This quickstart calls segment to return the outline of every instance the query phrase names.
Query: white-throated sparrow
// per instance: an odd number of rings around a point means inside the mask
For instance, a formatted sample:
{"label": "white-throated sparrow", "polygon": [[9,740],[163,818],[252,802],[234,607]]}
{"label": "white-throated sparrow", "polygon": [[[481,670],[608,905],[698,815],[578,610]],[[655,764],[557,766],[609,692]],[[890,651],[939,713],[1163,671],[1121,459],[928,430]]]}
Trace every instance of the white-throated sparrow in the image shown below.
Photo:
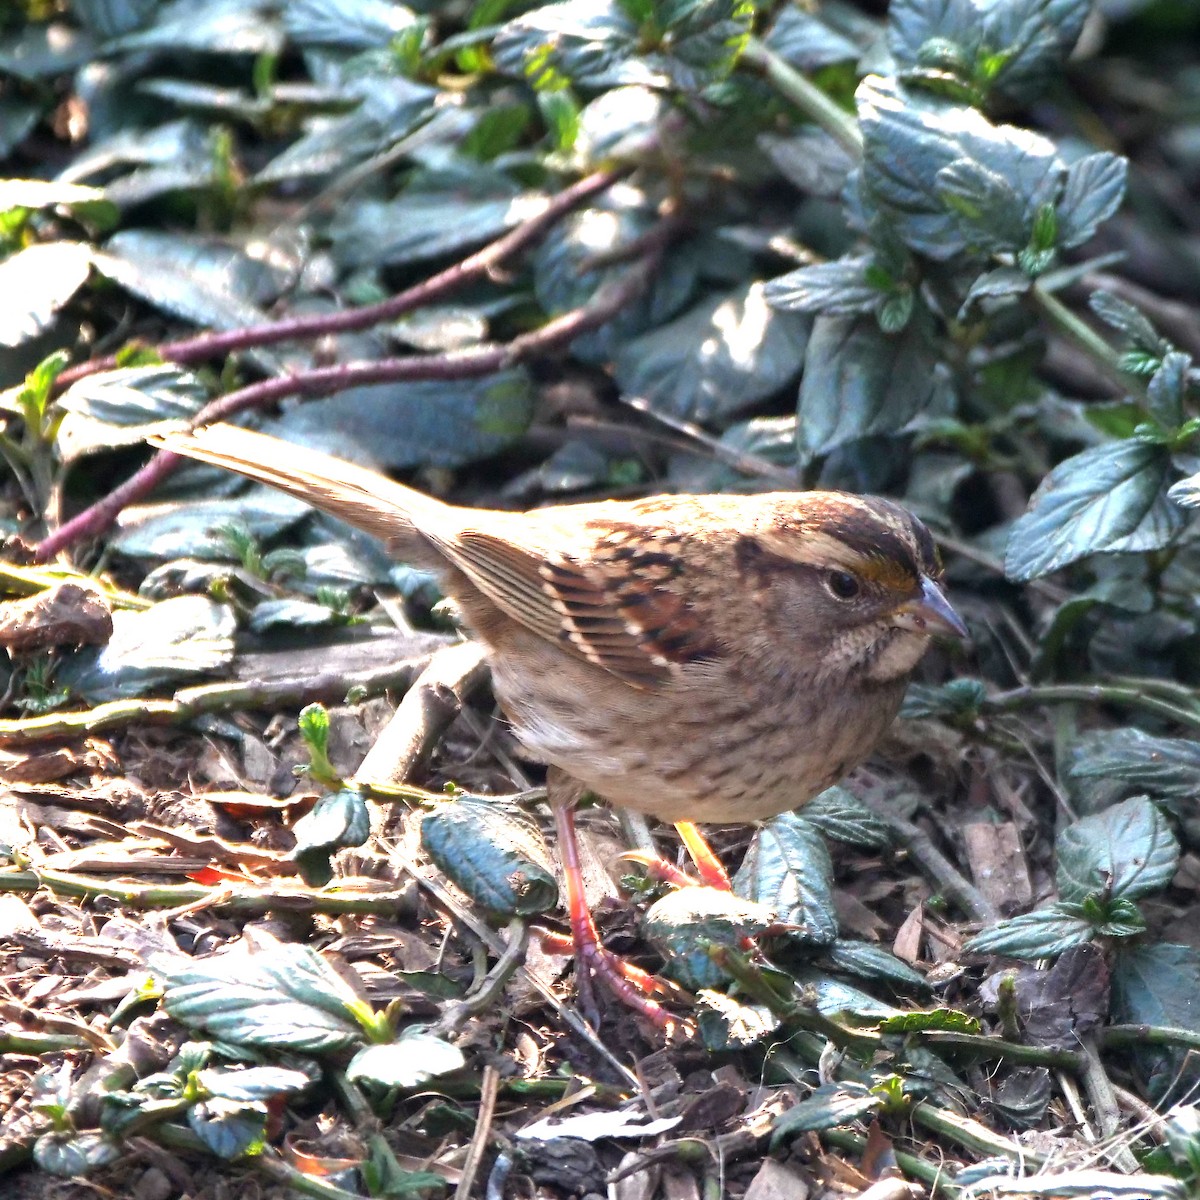
{"label": "white-throated sparrow", "polygon": [[[219,425],[153,439],[169,451],[224,467],[281,489],[384,539],[399,559],[434,569],[488,650],[497,697],[526,749],[610,802],[674,822],[747,823],[798,807],[845,775],[866,756],[895,717],[908,679],[936,631],[964,637],[967,631],[940,588],[941,568],[929,531],[891,500],[828,492],[669,496],[552,507],[521,514],[447,505],[359,466],[233,426]],[[557,805],[573,930],[580,944],[592,927],[572,890],[573,830],[569,805]],[[607,951],[581,945],[583,960],[608,976]]]}

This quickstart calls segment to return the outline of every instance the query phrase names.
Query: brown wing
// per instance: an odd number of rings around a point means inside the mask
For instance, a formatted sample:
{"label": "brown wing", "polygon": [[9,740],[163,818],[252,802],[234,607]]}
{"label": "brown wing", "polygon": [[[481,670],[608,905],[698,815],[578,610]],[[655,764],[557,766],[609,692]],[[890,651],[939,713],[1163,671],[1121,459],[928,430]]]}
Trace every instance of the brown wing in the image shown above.
{"label": "brown wing", "polygon": [[[386,540],[399,556],[431,566],[443,559],[459,569],[471,584],[515,622],[638,687],[653,687],[666,681],[684,663],[717,656],[718,650],[683,596],[677,538],[669,533],[671,500],[647,506],[612,503],[524,515],[466,510],[437,501],[355,464],[231,425],[216,425],[189,432],[168,433],[150,440],[162,448],[235,471],[283,490]],[[642,520],[623,521],[619,514],[641,514]]]}
{"label": "brown wing", "polygon": [[[467,528],[451,541],[439,543],[445,554],[492,602],[531,631],[557,643],[634,686],[649,688],[664,684],[682,664],[716,657],[719,649],[684,596],[683,565],[675,550],[675,538],[658,530],[599,521],[587,523],[596,540],[590,547],[575,537],[575,553],[543,550],[540,546],[523,544],[516,526],[509,537]],[[534,534],[537,522],[530,522],[526,530]]]}

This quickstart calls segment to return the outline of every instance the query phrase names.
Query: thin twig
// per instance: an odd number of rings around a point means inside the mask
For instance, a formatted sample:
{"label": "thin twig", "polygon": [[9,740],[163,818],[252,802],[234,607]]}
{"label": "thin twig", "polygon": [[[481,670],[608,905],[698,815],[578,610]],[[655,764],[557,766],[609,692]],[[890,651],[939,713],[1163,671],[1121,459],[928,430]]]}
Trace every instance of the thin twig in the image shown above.
{"label": "thin twig", "polygon": [[[392,848],[388,855],[424,889],[458,922],[465,926],[498,958],[503,957],[507,948],[497,934],[457,901],[438,879],[423,871],[398,848]],[[636,1075],[614,1055],[588,1024],[576,1013],[566,1007],[561,1000],[543,980],[522,966],[523,976],[566,1025],[612,1066],[631,1089],[637,1090],[639,1085]]]}
{"label": "thin twig", "polygon": [[928,835],[915,824],[899,817],[881,806],[873,806],[872,811],[888,825],[890,831],[911,857],[936,884],[939,891],[954,901],[972,920],[987,923],[995,922],[999,916],[991,902],[961,874],[958,870],[934,845]]}
{"label": "thin twig", "polygon": [[638,397],[622,397],[622,402],[641,414],[654,420],[695,443],[714,459],[724,463],[751,477],[757,476],[781,483],[790,490],[796,489],[800,483],[797,469],[783,466],[757,454],[726,445],[698,425],[652,407],[645,399]]}
{"label": "thin twig", "polygon": [[1146,694],[1136,688],[1095,684],[1050,684],[1024,686],[988,696],[982,703],[982,712],[1006,712],[1053,703],[1079,702],[1137,708],[1189,728],[1200,729],[1200,706],[1189,709]]}
{"label": "thin twig", "polygon": [[423,655],[364,671],[333,670],[302,680],[224,682],[182,689],[168,700],[134,698],[107,702],[83,711],[55,712],[33,717],[0,720],[0,745],[25,746],[52,739],[78,738],[124,727],[132,723],[177,724],[207,713],[299,706],[318,701],[341,702],[352,689],[368,697],[391,690],[407,689],[429,663],[431,656]]}
{"label": "thin twig", "polygon": [[45,890],[56,896],[88,900],[108,898],[138,909],[169,909],[185,907],[209,907],[231,915],[250,917],[276,911],[338,915],[357,914],[395,916],[408,902],[404,889],[353,893],[354,879],[339,879],[337,891],[322,892],[302,885],[252,888],[243,884],[212,887],[195,884],[162,884],[144,885],[55,871],[27,869],[23,870],[0,870],[0,892],[29,893]]}
{"label": "thin twig", "polygon": [[1121,1126],[1120,1110],[1112,1085],[1102,1064],[1095,1030],[1081,1035],[1083,1069],[1081,1077],[1102,1136],[1110,1145],[1107,1154],[1113,1166],[1126,1173],[1137,1173],[1139,1165],[1128,1146],[1117,1140]]}
{"label": "thin twig", "polygon": [[[321,336],[365,329],[385,322],[432,303],[474,281],[485,278],[501,264],[542,237],[558,221],[575,207],[610,187],[634,169],[629,165],[594,172],[548,199],[543,209],[475,254],[380,303],[343,312],[302,317],[226,331],[213,332],[156,346],[155,350],[163,360],[182,364],[211,359],[219,355],[291,340],[311,340]],[[115,354],[63,370],[55,382],[56,394],[78,380],[98,372],[116,369],[119,364]]]}
{"label": "thin twig", "polygon": [[468,1200],[490,1136],[499,1083],[499,1073],[494,1065],[488,1064],[483,1069],[479,1110],[474,1131],[462,1169],[461,1176],[456,1188],[455,1197]]}
{"label": "thin twig", "polygon": [[[506,344],[444,354],[341,364],[261,381],[225,395],[206,406],[190,424],[199,427],[294,395],[321,396],[359,385],[414,380],[456,380],[491,375],[551,351],[564,348],[582,334],[602,326],[619,314],[648,284],[668,241],[673,237],[680,223],[670,216],[659,223],[657,249],[619,279],[602,288],[590,303],[568,312]],[[72,519],[39,544],[35,552],[38,561],[47,560],[81,538],[98,536],[107,530],[125,507],[143,498],[185,461],[169,451],[159,451],[147,464],[107,496]]]}

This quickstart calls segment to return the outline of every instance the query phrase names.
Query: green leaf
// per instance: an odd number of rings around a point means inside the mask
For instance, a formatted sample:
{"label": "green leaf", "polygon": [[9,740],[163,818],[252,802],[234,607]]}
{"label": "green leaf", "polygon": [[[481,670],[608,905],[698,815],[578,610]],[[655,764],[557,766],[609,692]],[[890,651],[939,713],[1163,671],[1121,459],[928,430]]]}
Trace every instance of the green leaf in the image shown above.
{"label": "green leaf", "polygon": [[[102,251],[93,252],[93,263],[100,273],[154,308],[206,328],[225,330],[261,324],[268,319],[262,305],[274,299],[291,277],[271,272],[245,254],[214,241],[144,229],[124,229],[108,240]],[[273,348],[249,348],[246,355],[263,370],[273,373],[284,369],[284,361]]]}
{"label": "green leaf", "polygon": [[312,886],[325,886],[333,876],[328,857],[340,848],[364,844],[370,834],[370,815],[362,791],[351,787],[322,795],[311,811],[297,821],[294,827],[296,843],[287,858],[300,864],[302,877]]}
{"label": "green leaf", "polygon": [[139,444],[162,422],[190,420],[208,400],[208,390],[196,376],[172,364],[157,364],[122,368],[90,375],[70,386],[56,401],[66,415],[59,428],[57,443],[63,458],[69,462],[85,454]]}
{"label": "green leaf", "polygon": [[805,1099],[794,1105],[777,1118],[771,1132],[771,1150],[776,1150],[786,1141],[802,1134],[836,1128],[853,1123],[878,1111],[883,1106],[884,1098],[869,1091],[861,1085],[840,1083],[820,1085]]}
{"label": "green leaf", "polygon": [[7,409],[22,418],[31,433],[39,437],[45,434],[49,423],[46,418],[50,408],[51,394],[56,379],[69,364],[70,356],[66,351],[60,350],[39,361],[33,369],[26,374],[22,386],[0,395],[0,408]]}
{"label": "green leaf", "polygon": [[516,806],[499,798],[463,795],[443,802],[421,817],[421,844],[435,864],[464,892],[491,912],[507,916],[526,915],[548,911],[558,902],[558,886],[548,850],[536,822]]}
{"label": "green leaf", "polygon": [[38,1138],[33,1147],[33,1159],[41,1169],[52,1175],[70,1178],[86,1176],[98,1168],[114,1162],[122,1155],[122,1146],[106,1134],[91,1132],[52,1131]]}
{"label": "green leaf", "polygon": [[947,208],[953,210],[960,218],[959,225],[966,233],[971,251],[993,253],[1016,252],[1025,244],[1028,234],[1024,201],[1008,180],[982,163],[964,158],[955,161],[938,171],[936,178],[937,193]]}
{"label": "green leaf", "polygon": [[727,77],[749,34],[754,7],[745,0],[691,0],[654,4],[652,18],[635,17],[619,0],[568,0],[540,6],[503,26],[492,49],[499,70],[527,78],[536,89],[560,87],[564,78],[583,87],[598,88],[634,84],[696,92]]}
{"label": "green leaf", "polygon": [[350,988],[349,984],[310,947],[291,943],[280,943],[257,953],[227,952],[204,959],[188,960],[160,954],[151,961],[151,968],[164,982],[163,1004],[169,1014],[186,1025],[205,1029],[211,1036],[228,1042],[322,1054],[352,1046],[374,1031],[377,1021],[369,1005]]}
{"label": "green leaf", "polygon": [[1062,901],[1079,903],[1093,893],[1132,901],[1156,893],[1167,887],[1178,865],[1179,846],[1167,820],[1157,806],[1144,797],[1135,797],[1066,826],[1056,839],[1058,892]]}
{"label": "green leaf", "polygon": [[771,907],[713,887],[689,886],[672,891],[657,901],[647,910],[644,921],[645,936],[665,961],[665,973],[691,991],[717,987],[728,983],[729,975],[712,957],[711,948],[720,946],[739,951],[747,937],[758,936],[774,922],[776,914]]}
{"label": "green leaf", "polygon": [[1064,188],[1057,205],[1058,231],[1057,244],[1065,248],[1073,248],[1089,240],[1101,224],[1115,214],[1124,198],[1128,168],[1127,160],[1115,154],[1105,152],[1088,155],[1067,166]]}
{"label": "green leaf", "polygon": [[87,281],[94,259],[94,249],[84,243],[58,241],[31,245],[0,261],[0,294],[6,298],[0,309],[0,347],[18,347],[50,329],[58,313]]}
{"label": "green leaf", "polygon": [[785,812],[769,820],[757,829],[733,882],[736,894],[773,910],[780,920],[797,927],[793,935],[804,941],[821,945],[829,945],[837,935],[837,924],[832,893],[832,864],[823,838],[814,825],[796,813]]}
{"label": "green leaf", "polygon": [[934,1010],[904,1013],[898,1016],[886,1018],[880,1022],[879,1029],[886,1033],[906,1033],[916,1031],[947,1031],[972,1034],[981,1033],[981,1024],[978,1018],[950,1008],[939,1008]]}
{"label": "green leaf", "polygon": [[55,682],[92,703],[143,695],[168,685],[174,685],[222,670],[233,660],[236,619],[230,608],[201,596],[177,596],[141,610],[120,610],[113,612],[113,633],[105,646],[86,648],[61,664]]}
{"label": "green leaf", "polygon": [[1147,410],[1156,422],[1167,432],[1175,432],[1183,422],[1189,390],[1189,377],[1192,364],[1191,356],[1181,352],[1173,351],[1163,357],[1160,367],[1151,378],[1147,387]]}
{"label": "green leaf", "polygon": [[887,825],[865,804],[846,788],[835,784],[811,799],[803,808],[803,818],[824,837],[867,849],[878,849],[890,844],[891,840]]}
{"label": "green leaf", "polygon": [[802,967],[788,972],[796,988],[801,989],[805,1004],[826,1016],[836,1017],[840,1014],[848,1014],[852,1022],[860,1024],[875,1023],[881,1019],[896,1015],[903,1010],[884,1002],[862,990],[833,977],[823,970]]}
{"label": "green leaf", "polygon": [[[496,103],[488,107],[478,114],[475,126],[459,145],[459,152],[483,162],[488,162],[511,150],[519,144],[532,118],[532,112],[525,103],[502,104]],[[554,93],[561,96],[565,93]]]}
{"label": "green leaf", "polygon": [[583,125],[582,114],[573,96],[566,90],[537,92],[538,108],[549,135],[553,149],[562,154],[567,154],[574,150]]}
{"label": "green leaf", "polygon": [[977,716],[986,698],[986,688],[981,680],[966,678],[951,681],[942,685],[911,684],[906,693],[901,714],[908,719],[949,718],[953,719],[970,718]]}
{"label": "green leaf", "polygon": [[398,198],[388,201],[364,200],[339,207],[329,229],[333,254],[344,268],[384,265],[407,265],[454,254],[486,242],[543,209],[546,197],[535,191],[524,191],[494,168],[475,162],[471,167],[439,172],[431,171],[416,177]]}
{"label": "green leaf", "polygon": [[779,1028],[780,1020],[764,1005],[746,1004],[724,993],[710,989],[700,989],[697,993],[697,1025],[704,1047],[711,1052],[748,1047],[770,1036]]}
{"label": "green leaf", "polygon": [[1066,771],[1069,780],[1080,787],[1085,797],[1112,797],[1112,785],[1122,786],[1121,791],[1140,791],[1190,809],[1200,791],[1200,742],[1185,739],[1154,736],[1132,727],[1092,732],[1082,735],[1071,749]]}
{"label": "green leaf", "polygon": [[[1095,897],[1090,897],[1082,906],[1085,915],[1095,922],[1097,935],[1108,938],[1129,938],[1145,932],[1147,927],[1146,919],[1133,902],[1122,898],[1114,898],[1095,903]],[[1095,915],[1090,910],[1094,907]]]}
{"label": "green leaf", "polygon": [[881,299],[881,292],[867,280],[865,272],[871,259],[862,256],[844,258],[830,262],[800,268],[770,281],[763,288],[768,305],[783,310],[815,314],[848,315],[873,311]]}
{"label": "green leaf", "polygon": [[1057,905],[1050,905],[1032,912],[1003,920],[983,930],[969,939],[964,945],[965,952],[999,954],[1024,959],[1031,959],[1055,957],[1071,947],[1090,941],[1096,932],[1092,922],[1072,911],[1068,911]]}
{"label": "green leaf", "polygon": [[527,371],[517,368],[477,379],[437,380],[356,387],[297,406],[276,419],[262,422],[261,430],[356,461],[364,461],[380,467],[459,466],[498,454],[526,432],[534,411],[535,388]]}
{"label": "green leaf", "polygon": [[[640,194],[622,190],[607,198],[604,206],[578,211],[558,223],[534,254],[534,287],[537,299],[548,314],[559,315],[591,301],[607,284],[618,285],[630,270],[626,250],[653,227],[655,217]],[[620,343],[670,319],[690,300],[695,288],[699,263],[692,253],[667,253],[651,285],[604,328],[575,340],[572,353],[588,362],[607,362]]]}
{"label": "green leaf", "polygon": [[1002,4],[990,4],[983,0],[898,0],[889,7],[888,44],[900,69],[912,69],[929,64],[931,45],[939,44],[944,48],[935,60],[947,66],[956,65],[965,80],[996,87],[1016,100],[1029,101],[1060,77],[1065,60],[1079,36],[1090,7],[1088,0],[1007,0]]}
{"label": "green leaf", "polygon": [[838,938],[823,951],[823,960],[832,970],[843,971],[861,978],[903,987],[927,991],[929,986],[923,976],[893,954],[879,946],[858,940]]}
{"label": "green leaf", "polygon": [[347,1067],[347,1076],[352,1081],[370,1083],[384,1089],[398,1088],[409,1089],[420,1087],[430,1080],[463,1068],[467,1064],[462,1051],[452,1044],[431,1034],[418,1030],[406,1031],[394,1042],[368,1046],[358,1052]]}
{"label": "green leaf", "polygon": [[1089,305],[1094,313],[1104,322],[1125,336],[1138,349],[1160,356],[1164,351],[1163,343],[1150,321],[1133,305],[1103,290],[1095,290],[1089,297]]}
{"label": "green leaf", "polygon": [[[218,54],[277,54],[282,50],[283,33],[277,20],[269,19],[254,5],[216,3],[156,5],[155,20],[146,24],[144,10],[140,28],[128,32],[105,51],[157,50],[178,53],[187,50]],[[87,5],[109,9],[121,7],[106,2],[103,6]],[[105,19],[112,20],[110,12]]]}
{"label": "green leaf", "polygon": [[733,413],[759,402],[793,381],[803,363],[810,325],[806,318],[767,307],[763,285],[755,282],[729,294],[706,300],[674,320],[626,343],[618,353],[613,370],[623,395],[645,401],[652,409],[694,421],[706,421]]}
{"label": "green leaf", "polygon": [[[1116,957],[1111,982],[1113,1022],[1125,1024],[1173,1027],[1200,1033],[1200,951],[1191,946],[1161,943],[1123,949]],[[1200,1071],[1194,1053],[1183,1046],[1162,1046],[1144,1043],[1130,1048],[1134,1061],[1152,1097],[1160,1101],[1169,1091],[1176,1096],[1185,1095],[1200,1083]]]}
{"label": "green leaf", "polygon": [[196,1072],[196,1082],[207,1096],[238,1102],[265,1101],[277,1096],[291,1096],[306,1090],[315,1081],[302,1071],[272,1066],[241,1068],[206,1068]]}
{"label": "green leaf", "polygon": [[316,122],[298,139],[290,143],[255,176],[254,183],[261,185],[304,179],[337,178],[363,161],[389,149],[406,136],[428,136],[439,130],[443,135],[460,136],[462,128],[462,110],[436,109],[435,104],[444,94],[438,90],[398,76],[373,72],[364,77],[348,67],[343,84],[346,94],[362,100],[358,108],[344,116],[324,118]]}
{"label": "green leaf", "polygon": [[778,16],[764,40],[768,47],[800,71],[811,72],[827,66],[857,61],[864,48],[856,38],[864,39],[876,31],[864,21],[860,23],[854,19],[857,14],[844,11],[832,12],[811,11],[788,5],[779,10]]}
{"label": "green leaf", "polygon": [[1160,548],[1171,543],[1183,528],[1182,514],[1168,515],[1165,491],[1170,462],[1166,449],[1131,439],[1093,447],[1060,463],[1042,482],[1031,501],[1029,510],[1012,525],[1006,553],[1006,573],[1014,580],[1027,580],[1054,571],[1090,554],[1127,550]]}
{"label": "green leaf", "polygon": [[[982,253],[1001,243],[1013,250],[1026,243],[1025,235],[1012,242],[1016,229],[1031,230],[1039,207],[1056,199],[1064,169],[1051,142],[1024,129],[993,124],[973,108],[931,102],[875,75],[862,82],[857,93],[859,117],[864,139],[864,154],[859,191],[862,204],[913,250],[939,261],[949,261],[972,250]],[[985,212],[1004,213],[1002,229],[989,229]]]}
{"label": "green leaf", "polygon": [[357,51],[385,47],[394,38],[416,23],[418,19],[410,9],[392,0],[292,0],[280,10],[284,28],[290,40],[300,46],[327,46]]}
{"label": "green leaf", "polygon": [[898,334],[907,326],[915,310],[915,293],[908,289],[902,289],[884,298],[877,311],[877,320],[880,330],[886,335]]}
{"label": "green leaf", "polygon": [[806,462],[839,446],[870,435],[897,433],[932,402],[940,388],[936,355],[930,339],[928,317],[921,308],[901,333],[885,335],[872,317],[817,317],[808,347],[798,401],[798,446],[801,459]]}
{"label": "green leaf", "polygon": [[1167,494],[1172,502],[1184,508],[1193,509],[1200,507],[1200,473],[1196,473],[1178,481],[1169,488]]}
{"label": "green leaf", "polygon": [[319,703],[312,703],[302,709],[297,719],[297,728],[309,754],[318,756],[323,760],[327,759],[330,721],[327,709]]}
{"label": "green leaf", "polygon": [[228,1161],[250,1154],[261,1153],[266,1143],[267,1108],[265,1104],[240,1102],[216,1098],[192,1106],[187,1113],[187,1124],[204,1145],[217,1156]]}
{"label": "green leaf", "polygon": [[988,301],[992,301],[991,308],[997,308],[1004,304],[1011,303],[1028,292],[1032,286],[1032,280],[1025,272],[1015,268],[1001,267],[978,275],[972,283],[958,313],[959,320],[967,320],[973,307],[982,308],[985,312],[989,311]]}

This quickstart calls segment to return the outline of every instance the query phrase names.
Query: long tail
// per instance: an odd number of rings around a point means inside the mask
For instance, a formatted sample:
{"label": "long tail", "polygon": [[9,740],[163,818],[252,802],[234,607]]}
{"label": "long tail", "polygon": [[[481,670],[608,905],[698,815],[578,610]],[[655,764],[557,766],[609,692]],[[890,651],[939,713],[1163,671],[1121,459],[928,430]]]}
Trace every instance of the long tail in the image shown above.
{"label": "long tail", "polygon": [[170,431],[148,439],[162,449],[238,473],[281,490],[388,542],[398,557],[434,565],[443,557],[430,543],[454,526],[451,507],[368,469],[330,455],[306,449],[287,441],[227,424],[217,424],[190,431]]}

